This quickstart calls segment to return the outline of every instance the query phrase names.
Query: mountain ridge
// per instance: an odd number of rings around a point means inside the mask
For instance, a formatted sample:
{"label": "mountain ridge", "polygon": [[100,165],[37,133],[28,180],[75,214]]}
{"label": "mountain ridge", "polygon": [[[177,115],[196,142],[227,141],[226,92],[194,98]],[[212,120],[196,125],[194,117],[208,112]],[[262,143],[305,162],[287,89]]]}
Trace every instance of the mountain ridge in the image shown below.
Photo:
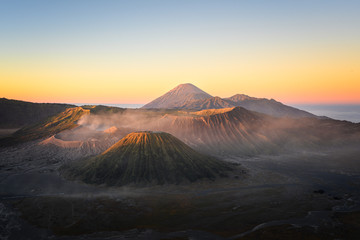
{"label": "mountain ridge", "polygon": [[36,103],[18,100],[9,99],[5,98],[0,98],[0,128],[18,128],[30,125],[46,119],[62,112],[68,108],[75,107],[75,105],[68,104],[50,103]]}
{"label": "mountain ridge", "polygon": [[202,90],[191,84],[187,83],[188,84],[181,84],[168,92],[147,104],[141,107],[147,109],[147,108],[174,109],[201,110],[208,109],[216,109],[236,107],[242,107],[249,110],[270,115],[277,117],[291,117],[295,118],[310,117],[317,117],[317,116],[307,112],[281,103],[273,99],[259,98],[251,97],[244,94],[236,94],[227,98],[221,98],[217,96],[213,97]]}
{"label": "mountain ridge", "polygon": [[360,142],[360,124],[356,124],[344,121],[307,117],[300,119],[283,117],[283,118],[276,117],[248,110],[241,107],[233,107],[235,108],[201,110],[196,112],[190,112],[189,115],[166,115],[160,120],[159,130],[171,133],[178,138],[197,150],[203,152],[222,155],[223,153],[241,155],[272,154],[307,150],[313,150],[356,143]]}
{"label": "mountain ridge", "polygon": [[85,109],[81,107],[75,107],[73,108],[68,108],[64,111],[58,114],[36,124],[32,125],[22,128],[14,133],[10,136],[2,139],[0,139],[0,147],[4,147],[35,140],[43,138],[46,138],[66,130],[72,129],[78,127],[77,121],[83,116],[90,113],[90,109]]}

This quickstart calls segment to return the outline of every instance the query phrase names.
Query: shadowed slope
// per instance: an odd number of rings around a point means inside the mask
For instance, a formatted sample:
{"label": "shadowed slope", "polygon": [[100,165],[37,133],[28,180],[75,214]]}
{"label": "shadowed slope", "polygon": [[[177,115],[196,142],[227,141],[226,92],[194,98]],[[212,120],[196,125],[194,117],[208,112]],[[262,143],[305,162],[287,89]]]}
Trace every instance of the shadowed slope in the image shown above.
{"label": "shadowed slope", "polygon": [[252,111],[263,113],[273,116],[280,117],[291,117],[295,118],[310,117],[316,117],[315,115],[299,109],[285,105],[280,102],[276,101],[273,99],[258,98],[250,97],[246,95],[242,94],[237,94],[229,98],[222,99],[227,102],[233,106],[237,106],[245,108]]}
{"label": "shadowed slope", "polygon": [[360,141],[360,124],[349,123],[351,122],[311,118],[278,118],[255,112],[249,111],[241,107],[234,108],[201,110],[203,111],[193,112],[186,116],[165,115],[159,122],[157,130],[169,132],[197,150],[213,154],[236,154],[245,155],[270,154],[282,152],[310,150],[317,150],[323,147],[328,147],[343,146],[347,144],[354,144]]}
{"label": "shadowed slope", "polygon": [[217,109],[235,107],[232,104],[225,101],[219,97],[213,97],[206,99],[202,99],[189,102],[187,102],[183,105],[175,108],[182,109],[200,110],[205,109]]}
{"label": "shadowed slope", "polygon": [[234,102],[238,102],[248,100],[258,100],[259,98],[252,97],[244,94],[237,94],[233,95],[234,96],[228,98],[224,98],[224,100],[229,100]]}
{"label": "shadowed slope", "polygon": [[78,163],[67,170],[69,176],[80,179],[87,183],[114,185],[121,185],[133,183],[153,183],[160,184],[169,183],[192,182],[203,178],[214,179],[218,176],[223,175],[224,172],[232,169],[229,164],[204,155],[197,152],[170,134],[162,132],[137,132],[129,134],[102,154],[96,157]]}
{"label": "shadowed slope", "polygon": [[165,115],[160,121],[162,126],[161,130],[168,132],[172,134],[191,146],[195,147],[203,152],[211,152],[212,154],[229,153],[241,153],[245,155],[259,153],[266,153],[276,151],[276,146],[264,134],[263,130],[268,123],[270,117],[259,113],[249,111],[240,107],[234,108],[204,110],[190,113],[198,116],[183,116]]}
{"label": "shadowed slope", "polygon": [[66,104],[44,103],[35,103],[8,99],[4,98],[0,98],[0,128],[17,128],[22,127],[26,125],[34,124],[44,120],[63,111],[67,108],[75,107],[74,105]]}
{"label": "shadowed slope", "polygon": [[43,138],[52,136],[65,130],[72,129],[78,126],[76,123],[84,114],[89,114],[89,110],[84,109],[81,107],[77,107],[73,108],[68,108],[63,112],[44,121],[38,124],[31,126],[23,128],[16,132],[12,136],[0,140],[0,146],[6,146],[24,142]]}

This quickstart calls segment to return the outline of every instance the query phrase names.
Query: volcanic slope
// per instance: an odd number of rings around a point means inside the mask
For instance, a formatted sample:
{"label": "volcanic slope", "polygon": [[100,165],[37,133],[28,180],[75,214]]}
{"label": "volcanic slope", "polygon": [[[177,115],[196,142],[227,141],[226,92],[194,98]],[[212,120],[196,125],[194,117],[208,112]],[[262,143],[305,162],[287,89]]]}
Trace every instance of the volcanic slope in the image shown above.
{"label": "volcanic slope", "polygon": [[278,118],[263,114],[247,110],[241,107],[233,107],[235,108],[217,109],[211,109],[194,112],[190,112],[188,116],[179,116],[168,114],[164,116],[159,120],[158,129],[172,134],[200,152],[205,152],[217,155],[229,154],[244,155],[269,154],[276,154],[280,152],[287,152],[307,150],[316,150],[322,147],[328,147],[341,146],[358,143],[360,139],[360,125],[344,121],[339,121],[328,119],[306,118],[297,119],[295,118]]}
{"label": "volcanic slope", "polygon": [[212,154],[231,153],[242,153],[245,155],[252,155],[256,153],[264,153],[273,152],[277,147],[270,139],[266,137],[266,132],[264,131],[272,118],[266,115],[249,111],[240,107],[234,108],[204,110],[197,112],[192,112],[190,116],[176,116],[168,114],[159,120],[161,128],[159,130],[171,133],[189,145],[202,152],[211,152]]}
{"label": "volcanic slope", "polygon": [[0,146],[8,146],[16,144],[39,139],[52,136],[53,135],[61,132],[65,130],[72,129],[78,126],[77,122],[83,115],[91,113],[88,109],[84,109],[81,107],[75,107],[73,108],[69,108],[62,112],[46,120],[34,125],[22,128],[16,132],[11,136],[0,140]]}
{"label": "volcanic slope", "polygon": [[68,108],[75,107],[74,105],[66,104],[44,103],[34,103],[16,100],[12,100],[4,98],[0,98],[0,128],[18,128],[31,125],[45,120],[50,117],[60,113]]}
{"label": "volcanic slope", "polygon": [[311,117],[318,117],[310,113],[285,105],[273,99],[258,98],[252,97],[242,94],[237,94],[231,97],[227,98],[213,97],[190,83],[186,84],[182,84],[178,86],[162,96],[147,104],[143,108],[181,109],[196,110],[211,109],[215,109],[235,107],[242,107],[249,110],[270,115],[277,117],[290,117],[294,118]]}
{"label": "volcanic slope", "polygon": [[187,106],[188,103],[199,100],[203,100],[208,99],[213,97],[195,86],[189,83],[185,83],[187,84],[181,84],[176,87],[165,94],[156,99],[142,107],[143,108],[179,108],[182,106]]}
{"label": "volcanic slope", "polygon": [[233,107],[235,106],[232,103],[228,103],[228,102],[224,100],[219,97],[210,97],[212,98],[196,100],[197,101],[186,102],[183,106],[177,107],[180,109],[203,110],[204,109],[217,109]]}
{"label": "volcanic slope", "polygon": [[80,126],[73,129],[64,131],[58,134],[52,136],[42,141],[37,144],[37,149],[44,153],[47,152],[47,153],[56,155],[56,156],[65,160],[82,159],[82,158],[96,155],[100,154],[110,147],[126,135],[123,131],[115,127],[112,127],[103,131],[98,131],[84,126]]}
{"label": "volcanic slope", "polygon": [[274,116],[279,117],[292,117],[296,118],[309,117],[318,117],[305,111],[292,107],[283,104],[273,99],[258,98],[250,97],[246,95],[242,94],[237,94],[229,98],[222,99],[232,106],[237,106],[245,108],[252,111],[263,113]]}
{"label": "volcanic slope", "polygon": [[234,169],[231,164],[204,155],[197,152],[170,134],[162,132],[135,132],[129,134],[100,155],[95,157],[78,162],[70,166],[65,167],[65,174],[71,178],[75,178],[91,184],[105,184],[109,186],[119,186],[133,183],[138,184],[148,183],[155,184],[178,184],[184,182],[193,182],[200,179],[214,179],[220,176],[225,176],[227,171]]}

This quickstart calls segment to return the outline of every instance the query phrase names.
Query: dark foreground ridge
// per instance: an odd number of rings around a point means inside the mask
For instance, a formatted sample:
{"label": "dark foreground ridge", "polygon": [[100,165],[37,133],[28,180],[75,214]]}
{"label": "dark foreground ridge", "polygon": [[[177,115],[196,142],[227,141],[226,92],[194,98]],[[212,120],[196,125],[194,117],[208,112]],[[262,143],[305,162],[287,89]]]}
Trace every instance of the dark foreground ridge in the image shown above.
{"label": "dark foreground ridge", "polygon": [[2,139],[0,139],[0,147],[5,147],[27,142],[44,138],[47,138],[63,131],[75,128],[78,126],[77,122],[82,116],[90,113],[90,111],[81,107],[76,107],[72,108],[69,108],[62,112],[56,115],[45,120],[33,125],[25,127],[19,130],[10,136]]}
{"label": "dark foreground ridge", "polygon": [[0,98],[0,128],[19,128],[37,123],[62,112],[69,108],[75,107],[74,105],[68,104],[46,103],[35,103],[8,99],[4,98]]}
{"label": "dark foreground ridge", "polygon": [[74,165],[65,167],[63,172],[71,178],[75,178],[91,184],[105,184],[111,186],[117,185],[117,186],[135,183],[168,184],[177,184],[185,182],[193,182],[200,179],[209,179],[213,180],[217,177],[226,176],[226,172],[233,169],[232,165],[197,152],[175,137],[170,134],[163,132],[133,132],[126,136],[107,150],[101,155],[79,162]]}

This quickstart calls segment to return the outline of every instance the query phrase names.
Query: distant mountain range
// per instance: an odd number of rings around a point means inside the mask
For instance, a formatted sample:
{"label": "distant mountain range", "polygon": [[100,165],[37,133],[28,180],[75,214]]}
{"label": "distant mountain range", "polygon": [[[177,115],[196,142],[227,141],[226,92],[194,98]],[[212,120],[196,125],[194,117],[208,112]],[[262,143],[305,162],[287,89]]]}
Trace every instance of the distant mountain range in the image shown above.
{"label": "distant mountain range", "polygon": [[227,98],[214,97],[193,85],[189,83],[180,85],[163,95],[149,103],[143,106],[143,108],[150,109],[156,109],[160,108],[165,109],[185,109],[192,110],[217,109],[235,107],[242,107],[249,110],[278,117],[291,117],[295,118],[306,117],[316,117],[316,116],[308,112],[292,107],[283,104],[273,99],[258,98],[252,97],[242,94],[237,94],[231,97]]}
{"label": "distant mountain range", "polygon": [[[78,155],[74,146],[83,146],[81,152],[85,151],[84,155],[92,155],[96,152],[111,146],[113,137],[120,139],[126,134],[137,131],[158,131],[170,133],[197,151],[218,155],[228,154],[243,155],[270,154],[282,152],[287,152],[307,150],[317,150],[323,147],[331,147],[358,144],[360,139],[360,125],[348,122],[310,117],[302,118],[276,117],[248,110],[241,107],[236,107],[217,109],[206,109],[198,111],[176,110],[123,109],[100,106],[83,107],[68,108],[63,112],[31,126],[22,128],[10,136],[0,139],[0,147],[4,147],[37,140],[41,141],[42,149],[52,145],[56,146],[56,152],[63,148],[71,155]],[[87,139],[66,137],[65,131],[81,136],[86,135]],[[102,134],[105,129],[116,129],[110,134]],[[93,130],[86,130],[87,126],[92,126]],[[92,147],[88,148],[88,142]],[[87,134],[82,133],[83,129]]]}

